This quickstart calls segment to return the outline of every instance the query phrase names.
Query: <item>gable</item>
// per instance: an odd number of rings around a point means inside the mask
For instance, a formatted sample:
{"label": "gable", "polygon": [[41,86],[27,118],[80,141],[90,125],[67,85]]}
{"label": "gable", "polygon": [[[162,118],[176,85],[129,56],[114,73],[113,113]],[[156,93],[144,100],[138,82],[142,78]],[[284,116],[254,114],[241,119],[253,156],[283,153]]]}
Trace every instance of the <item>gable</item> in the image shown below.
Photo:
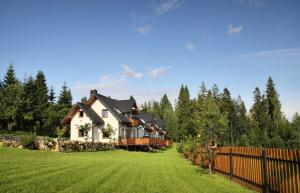
{"label": "gable", "polygon": [[79,111],[80,110],[82,110],[86,115],[88,117],[95,123],[98,124],[103,124],[104,122],[102,118],[89,106],[82,103],[76,103],[71,109],[68,113],[64,118],[62,121],[62,125],[69,124],[72,119]]}

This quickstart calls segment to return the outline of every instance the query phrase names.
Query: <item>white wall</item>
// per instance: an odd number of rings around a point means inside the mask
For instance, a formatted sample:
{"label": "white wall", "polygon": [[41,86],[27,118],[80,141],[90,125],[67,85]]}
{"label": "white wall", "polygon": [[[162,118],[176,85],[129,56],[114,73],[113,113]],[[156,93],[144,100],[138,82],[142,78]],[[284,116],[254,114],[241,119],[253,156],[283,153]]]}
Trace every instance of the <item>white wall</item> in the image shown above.
{"label": "white wall", "polygon": [[[106,128],[107,124],[110,124],[113,128],[115,130],[115,134],[112,136],[111,137],[112,140],[110,141],[118,141],[119,133],[119,122],[115,116],[109,111],[108,113],[108,117],[106,118],[102,117],[102,110],[104,109],[108,109],[98,100],[96,100],[91,106],[92,109],[103,119],[105,123],[101,128]],[[109,142],[110,140],[111,139],[107,139],[103,138],[102,130],[100,128],[98,131],[99,141],[102,142]]]}
{"label": "white wall", "polygon": [[[91,124],[92,126],[92,122],[90,118],[84,113],[83,117],[79,117],[79,111],[78,111],[71,120],[71,132],[70,130],[71,138],[70,136],[71,140],[85,141],[86,140],[82,137],[79,137],[79,131],[78,127],[81,125],[83,125],[87,123]],[[91,130],[89,133],[89,136],[91,136]]]}

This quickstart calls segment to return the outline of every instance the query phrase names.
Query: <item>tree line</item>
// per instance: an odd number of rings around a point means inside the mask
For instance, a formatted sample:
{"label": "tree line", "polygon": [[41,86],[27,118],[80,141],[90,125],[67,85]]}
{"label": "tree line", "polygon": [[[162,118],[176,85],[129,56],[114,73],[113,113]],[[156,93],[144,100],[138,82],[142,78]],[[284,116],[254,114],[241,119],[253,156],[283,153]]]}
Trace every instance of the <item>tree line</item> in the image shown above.
{"label": "tree line", "polygon": [[291,122],[285,118],[281,109],[281,105],[278,92],[277,92],[272,78],[270,76],[266,84],[266,91],[262,93],[258,87],[255,88],[253,94],[253,104],[248,112],[241,97],[233,98],[228,88],[224,88],[221,92],[215,83],[211,89],[207,89],[204,82],[201,84],[197,98],[191,98],[187,85],[182,85],[177,99],[173,108],[166,94],[158,101],[145,102],[142,106],[142,111],[148,112],[152,112],[156,118],[161,118],[165,120],[167,133],[167,137],[175,141],[182,142],[190,140],[200,143],[205,146],[210,145],[210,147],[216,144],[219,146],[243,146],[274,147],[300,148],[300,117],[298,113],[295,114]]}
{"label": "tree line", "polygon": [[49,90],[48,88],[45,75],[42,71],[38,71],[35,77],[31,76],[27,77],[22,81],[16,77],[14,66],[10,64],[4,77],[0,82],[0,128],[10,130],[18,130],[35,133],[39,135],[45,135],[54,136],[67,134],[68,129],[61,126],[60,122],[69,110],[72,105],[72,96],[71,91],[64,83],[58,96],[57,97],[52,86]]}
{"label": "tree line", "polygon": [[[225,87],[221,92],[215,83],[212,88],[207,89],[204,81],[200,86],[198,94],[196,98],[191,98],[188,87],[182,84],[177,101],[172,105],[166,94],[158,101],[145,102],[141,107],[140,111],[148,112],[152,112],[156,118],[163,119],[166,125],[167,138],[177,141],[185,141],[190,139],[204,144],[216,144],[219,146],[236,146],[279,147],[300,148],[300,117],[297,112],[291,121],[287,120],[284,116],[281,110],[281,103],[273,81],[270,76],[266,84],[266,89],[263,93],[257,86],[254,90],[253,95],[253,104],[248,112],[241,97],[232,98],[229,89]],[[48,87],[45,75],[42,71],[38,71],[35,77],[29,76],[22,81],[17,78],[15,72],[13,65],[10,64],[5,75],[0,81],[0,129],[15,130],[19,130],[29,132],[34,132],[40,135],[59,136],[63,135],[68,136],[68,129],[61,126],[60,122],[70,109],[72,105],[72,96],[71,91],[64,83],[58,95],[54,92],[53,87]],[[81,101],[87,101],[86,96]]]}

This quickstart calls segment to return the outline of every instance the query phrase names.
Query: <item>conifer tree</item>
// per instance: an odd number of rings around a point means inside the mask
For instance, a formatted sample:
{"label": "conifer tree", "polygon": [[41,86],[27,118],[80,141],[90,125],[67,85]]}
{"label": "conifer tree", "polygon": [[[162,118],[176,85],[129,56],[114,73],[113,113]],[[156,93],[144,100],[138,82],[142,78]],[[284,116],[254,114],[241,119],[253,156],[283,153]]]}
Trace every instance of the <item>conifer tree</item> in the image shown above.
{"label": "conifer tree", "polygon": [[267,135],[267,130],[269,122],[269,118],[267,112],[267,102],[264,95],[261,95],[260,88],[256,87],[253,93],[254,97],[253,98],[254,102],[252,107],[250,111],[251,123],[251,136],[249,136],[251,140],[250,139],[250,144],[256,146],[261,146],[266,147],[269,142],[269,139]]}
{"label": "conifer tree", "polygon": [[59,105],[63,105],[69,108],[72,106],[72,96],[70,88],[69,90],[68,88],[66,84],[67,83],[64,83],[58,99],[58,103]]}
{"label": "conifer tree", "polygon": [[220,112],[226,116],[228,120],[228,125],[227,129],[228,129],[225,133],[223,141],[224,145],[233,145],[233,134],[236,121],[236,113],[234,108],[232,98],[231,100],[231,95],[228,89],[226,88],[225,87],[221,96],[220,105],[219,103],[220,108]]}
{"label": "conifer tree", "polygon": [[13,126],[16,125],[18,117],[17,116],[22,103],[21,98],[23,90],[21,83],[16,79],[14,68],[12,64],[10,64],[7,71],[4,79],[2,91],[0,93],[0,103],[1,111],[0,113],[2,118],[6,124],[8,130],[12,130]]}
{"label": "conifer tree", "polygon": [[8,68],[5,76],[4,79],[3,83],[3,87],[7,87],[7,86],[16,84],[18,81],[16,77],[14,68],[13,64],[10,64]]}
{"label": "conifer tree", "polygon": [[180,140],[184,139],[185,136],[188,135],[187,132],[190,125],[190,103],[189,92],[187,87],[182,85],[180,91],[178,99],[176,106],[176,112],[178,119],[178,135]]}
{"label": "conifer tree", "polygon": [[227,119],[224,115],[221,114],[221,113],[218,106],[215,101],[212,95],[211,91],[208,91],[207,98],[205,104],[202,118],[201,123],[201,131],[200,135],[202,144],[206,148],[207,156],[207,157],[209,161],[209,171],[211,174],[211,166],[213,158],[213,153],[212,149],[215,144],[221,143],[222,138],[221,138],[226,130],[227,124],[228,126]]}
{"label": "conifer tree", "polygon": [[52,86],[49,91],[49,102],[52,104],[56,103],[55,102],[55,98],[56,98],[54,89]]}
{"label": "conifer tree", "polygon": [[46,128],[43,128],[44,124],[44,123],[46,120],[47,109],[49,105],[48,98],[49,100],[47,84],[46,83],[46,79],[44,73],[41,71],[39,71],[36,76],[35,80],[36,92],[35,90],[36,104],[36,108],[34,114],[36,120],[35,127],[37,128],[37,132],[41,134],[46,133],[47,133]]}
{"label": "conifer tree", "polygon": [[24,92],[22,98],[22,119],[24,130],[29,131],[33,131],[34,125],[36,119],[35,115],[37,106],[36,94],[35,93],[37,89],[36,88],[36,83],[32,76],[28,76],[30,77],[24,82]]}
{"label": "conifer tree", "polygon": [[282,118],[281,105],[279,100],[279,96],[275,88],[275,85],[271,77],[270,76],[267,83],[266,98],[267,96],[268,113],[270,120],[270,124],[268,128],[268,134],[269,138],[272,138],[276,136],[279,136],[280,129],[279,127],[282,120]]}

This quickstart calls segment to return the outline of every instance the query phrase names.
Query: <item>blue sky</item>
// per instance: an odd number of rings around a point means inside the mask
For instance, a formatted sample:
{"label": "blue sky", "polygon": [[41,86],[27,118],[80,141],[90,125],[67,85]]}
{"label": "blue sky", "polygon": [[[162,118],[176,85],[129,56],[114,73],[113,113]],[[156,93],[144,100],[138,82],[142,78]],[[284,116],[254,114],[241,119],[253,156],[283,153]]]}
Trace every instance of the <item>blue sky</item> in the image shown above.
{"label": "blue sky", "polygon": [[234,97],[241,95],[248,108],[252,103],[252,93],[255,86],[259,86],[264,91],[268,76],[272,76],[276,84],[285,114],[290,119],[295,112],[300,111],[300,1],[295,0],[179,0],[143,1],[137,0],[123,1],[98,1],[60,0],[46,1],[0,0],[0,76],[3,77],[9,63],[14,62],[18,77],[22,79],[30,74],[35,75],[38,70],[42,70],[46,75],[49,86],[54,86],[58,94],[64,80],[72,90],[75,102],[83,96],[89,95],[89,90],[96,88],[100,93],[117,98],[127,98],[133,94],[140,104],[146,100],[159,99],[164,93],[168,94],[173,103],[181,84],[187,84],[193,97],[197,96],[198,88],[203,80],[209,88],[215,83],[222,89],[227,86]]}

